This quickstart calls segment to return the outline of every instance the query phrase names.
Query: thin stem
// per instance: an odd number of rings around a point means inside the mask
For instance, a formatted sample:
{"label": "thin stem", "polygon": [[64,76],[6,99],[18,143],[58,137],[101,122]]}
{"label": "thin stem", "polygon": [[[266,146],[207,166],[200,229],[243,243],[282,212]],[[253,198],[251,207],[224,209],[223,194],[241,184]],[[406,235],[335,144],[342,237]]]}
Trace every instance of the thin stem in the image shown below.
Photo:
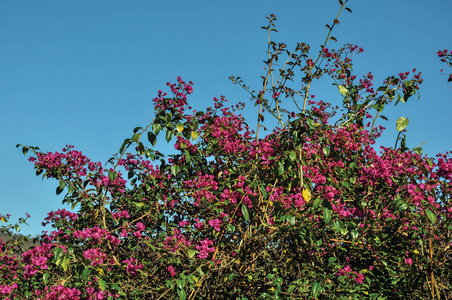
{"label": "thin stem", "polygon": [[[264,101],[263,96],[265,92],[268,81],[269,74],[272,67],[274,56],[272,56],[270,60],[269,67],[269,71],[268,69],[266,77],[264,81],[263,88],[262,92],[259,94],[259,98],[260,102],[259,109],[258,122],[256,134],[256,146],[259,139],[259,132],[261,125],[260,121],[261,122],[262,108],[263,104],[261,103]],[[258,156],[257,151],[256,153],[256,159]]]}
{"label": "thin stem", "polygon": [[396,140],[395,144],[394,149],[396,149],[397,143],[399,139],[401,132],[402,131],[400,131],[396,139]]}
{"label": "thin stem", "polygon": [[[321,50],[316,60],[312,66],[309,66],[309,81],[307,86],[306,89],[303,107],[303,113],[305,113],[306,106],[310,88],[312,81],[312,70],[313,66],[315,66],[319,60],[322,54]],[[325,48],[325,47],[327,43],[330,38],[331,33],[335,25],[339,23],[338,19],[343,9],[348,1],[348,0],[342,4],[340,9],[334,21],[332,26],[331,26],[326,39],[324,43],[321,47],[321,49]]]}

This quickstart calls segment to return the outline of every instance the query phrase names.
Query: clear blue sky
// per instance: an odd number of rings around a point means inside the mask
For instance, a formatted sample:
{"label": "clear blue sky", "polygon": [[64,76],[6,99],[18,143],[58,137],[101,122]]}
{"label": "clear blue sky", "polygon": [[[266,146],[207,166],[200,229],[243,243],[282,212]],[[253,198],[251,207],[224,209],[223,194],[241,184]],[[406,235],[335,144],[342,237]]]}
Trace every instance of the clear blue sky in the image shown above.
{"label": "clear blue sky", "polygon": [[[95,161],[105,161],[117,152],[123,140],[130,136],[134,127],[147,124],[152,118],[151,100],[167,81],[174,82],[177,76],[194,82],[194,93],[189,99],[194,107],[200,110],[210,105],[213,97],[226,96],[231,104],[249,99],[248,94],[228,80],[230,75],[240,76],[256,90],[260,87],[266,48],[266,32],[260,28],[267,25],[265,17],[272,13],[278,17],[276,41],[286,43],[291,50],[299,41],[309,43],[315,56],[328,31],[324,26],[333,20],[339,9],[338,0],[224,1],[144,1],[82,1],[27,1],[3,0],[0,12],[0,138],[0,214],[13,213],[13,221],[29,212],[29,227],[22,227],[23,234],[39,234],[43,229],[39,224],[49,211],[61,208],[62,195],[55,196],[56,181],[35,176],[33,166],[14,145],[18,143],[37,146],[46,151],[59,151],[69,143]],[[413,147],[425,141],[423,148],[429,155],[452,150],[452,85],[446,83],[448,77],[439,73],[445,67],[436,56],[437,49],[452,48],[452,2],[448,0],[388,0],[374,1],[350,0],[348,6],[353,10],[352,14],[345,12],[340,17],[341,24],[333,33],[339,42],[328,44],[329,49],[351,43],[361,46],[365,51],[354,59],[356,72],[362,75],[372,70],[377,85],[387,76],[416,68],[422,71],[425,80],[421,88],[421,100],[411,99],[407,104],[389,108],[386,114],[390,121],[381,124],[388,128],[382,140],[385,145],[392,146],[396,137],[395,120],[400,116],[409,117],[408,146]],[[321,100],[339,101],[339,93],[323,94],[313,85],[313,93]],[[249,119],[256,120],[253,112]],[[168,146],[163,152],[172,150]]]}

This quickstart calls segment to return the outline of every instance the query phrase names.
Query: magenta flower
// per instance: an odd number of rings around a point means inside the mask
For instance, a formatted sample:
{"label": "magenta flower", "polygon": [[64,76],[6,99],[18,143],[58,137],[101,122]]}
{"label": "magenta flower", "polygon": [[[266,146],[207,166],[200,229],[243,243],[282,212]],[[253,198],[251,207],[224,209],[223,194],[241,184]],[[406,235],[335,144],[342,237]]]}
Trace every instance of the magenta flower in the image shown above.
{"label": "magenta flower", "polygon": [[171,275],[173,278],[176,274],[176,272],[173,266],[169,265],[167,269],[168,271]]}
{"label": "magenta flower", "polygon": [[363,282],[363,281],[365,278],[363,274],[359,273],[357,276],[356,275],[354,279],[357,283],[362,284]]}
{"label": "magenta flower", "polygon": [[213,219],[215,220],[209,220],[208,222],[210,226],[214,227],[215,230],[219,232],[221,231],[221,230],[220,226],[222,222],[218,219]]}

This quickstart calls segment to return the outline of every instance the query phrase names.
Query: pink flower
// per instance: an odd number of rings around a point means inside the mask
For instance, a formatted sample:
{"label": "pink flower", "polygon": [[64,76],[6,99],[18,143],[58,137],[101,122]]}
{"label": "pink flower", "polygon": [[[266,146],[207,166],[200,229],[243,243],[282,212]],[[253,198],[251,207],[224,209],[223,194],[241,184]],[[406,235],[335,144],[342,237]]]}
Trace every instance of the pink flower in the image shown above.
{"label": "pink flower", "polygon": [[183,227],[190,224],[190,222],[186,221],[180,221],[179,224],[180,227]]}
{"label": "pink flower", "polygon": [[173,278],[176,274],[176,272],[173,266],[169,265],[167,269],[168,271],[171,275]]}
{"label": "pink flower", "polygon": [[405,258],[405,263],[411,266],[412,264],[412,259],[410,258]]}
{"label": "pink flower", "polygon": [[219,232],[221,231],[220,224],[221,226],[221,220],[217,219],[213,219],[215,220],[209,220],[208,222],[210,226],[214,227],[215,230]]}
{"label": "pink flower", "polygon": [[143,231],[145,229],[145,225],[143,223],[139,222],[136,224],[138,230]]}
{"label": "pink flower", "polygon": [[364,282],[363,281],[365,278],[363,274],[360,273],[356,276],[355,276],[354,280],[358,283],[360,284]]}

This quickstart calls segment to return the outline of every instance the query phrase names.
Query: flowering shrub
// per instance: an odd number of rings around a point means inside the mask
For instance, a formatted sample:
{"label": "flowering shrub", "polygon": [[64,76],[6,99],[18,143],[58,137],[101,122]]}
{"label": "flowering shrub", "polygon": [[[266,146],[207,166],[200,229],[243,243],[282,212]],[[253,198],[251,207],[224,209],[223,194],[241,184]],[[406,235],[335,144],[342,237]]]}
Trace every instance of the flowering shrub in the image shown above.
{"label": "flowering shrub", "polygon": [[[193,83],[177,78],[177,83],[168,83],[172,97],[160,90],[155,100],[155,119],[145,127],[137,127],[110,161],[111,167],[107,168],[68,146],[61,152],[43,152],[37,147],[21,146],[24,154],[30,151],[37,174],[58,180],[57,193],[66,192],[63,202],[71,206],[72,212],[64,209],[49,213],[43,224],[52,226],[52,231],[43,233],[36,247],[23,252],[18,242],[0,242],[0,295],[5,299],[283,299],[367,299],[438,298],[451,295],[452,160],[447,152],[434,158],[423,155],[421,148],[408,149],[405,144],[407,119],[396,120],[399,133],[395,147],[373,147],[384,128],[375,124],[385,107],[392,103],[406,102],[417,92],[422,81],[421,73],[414,70],[389,77],[379,86],[374,86],[372,72],[363,76],[353,75],[352,57],[364,50],[349,44],[338,50],[327,49],[327,41],[336,39],[329,34],[339,22],[336,18],[329,27],[328,37],[317,54],[312,54],[309,46],[301,43],[289,55],[286,64],[277,71],[272,68],[286,51],[286,45],[270,41],[263,85],[258,93],[249,89],[240,78],[231,77],[232,81],[247,90],[258,109],[257,131],[251,130],[244,117],[236,113],[244,108],[243,102],[227,108],[225,97],[214,98],[214,106],[203,111],[189,113],[188,96],[193,93]],[[310,91],[312,80],[330,77],[338,88],[339,103],[333,104],[315,100]],[[177,153],[167,157],[153,149],[161,132],[169,143],[173,141]],[[263,138],[258,136],[264,122],[264,114],[275,117],[279,125]],[[290,87],[296,70],[301,70],[301,86]],[[271,14],[266,31],[272,32],[276,18]],[[296,112],[289,111],[291,99],[298,108]],[[349,10],[343,1],[339,1],[342,9]]]}

